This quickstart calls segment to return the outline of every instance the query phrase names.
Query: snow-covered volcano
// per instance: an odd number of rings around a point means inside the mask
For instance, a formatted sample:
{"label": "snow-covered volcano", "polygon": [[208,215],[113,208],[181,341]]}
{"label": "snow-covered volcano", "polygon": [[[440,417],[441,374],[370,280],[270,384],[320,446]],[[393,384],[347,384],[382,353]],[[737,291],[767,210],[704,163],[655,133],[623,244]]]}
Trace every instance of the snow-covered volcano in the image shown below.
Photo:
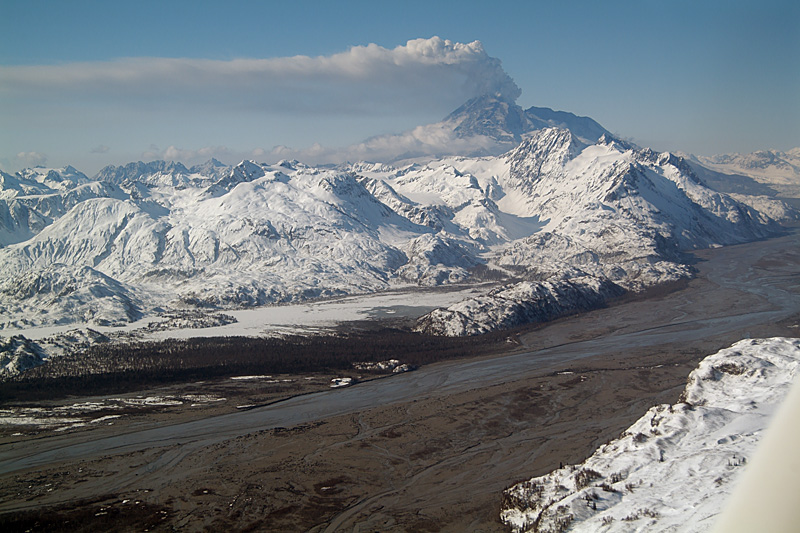
{"label": "snow-covered volcano", "polygon": [[422,158],[437,158],[449,155],[472,156],[494,156],[499,155],[515,147],[532,133],[542,129],[553,128],[567,129],[581,142],[592,144],[609,132],[593,119],[543,107],[531,107],[526,110],[507,97],[489,94],[472,98],[439,122],[420,126],[404,133],[378,136],[348,148],[348,152],[366,158],[373,158],[377,155],[382,160],[391,162],[404,161]]}
{"label": "snow-covered volcano", "polygon": [[581,117],[568,112],[558,111],[543,107],[532,107],[525,110],[517,104],[499,96],[483,95],[470,100],[446,117],[442,124],[450,128],[458,138],[466,138],[480,136],[491,138],[502,146],[512,147],[520,143],[526,135],[536,131],[554,127],[568,130],[578,139],[585,143],[594,143],[602,136],[610,133],[598,123],[589,117]]}
{"label": "snow-covered volcano", "polygon": [[[229,168],[214,160],[190,169],[179,163],[160,161],[105,168],[92,180],[74,169],[34,169],[0,177],[0,268],[5,275],[0,284],[0,328],[73,323],[121,323],[174,307],[224,308],[263,305],[413,285],[429,286],[489,279],[525,281],[529,287],[497,292],[488,301],[428,316],[422,329],[451,335],[479,332],[531,319],[518,314],[515,298],[578,287],[576,297],[559,298],[559,314],[581,308],[574,300],[593,303],[611,295],[690,275],[680,258],[683,250],[742,242],[774,234],[777,225],[761,212],[705,187],[681,158],[628,145],[610,136],[596,122],[567,114],[522,111],[494,97],[468,103],[449,118],[454,131],[520,143],[499,156],[452,157],[396,166],[363,162],[335,167],[312,167],[292,160],[270,165],[247,161]],[[496,318],[486,323],[485,316],[466,309],[492,309]],[[572,129],[541,127],[539,121],[557,122]]]}

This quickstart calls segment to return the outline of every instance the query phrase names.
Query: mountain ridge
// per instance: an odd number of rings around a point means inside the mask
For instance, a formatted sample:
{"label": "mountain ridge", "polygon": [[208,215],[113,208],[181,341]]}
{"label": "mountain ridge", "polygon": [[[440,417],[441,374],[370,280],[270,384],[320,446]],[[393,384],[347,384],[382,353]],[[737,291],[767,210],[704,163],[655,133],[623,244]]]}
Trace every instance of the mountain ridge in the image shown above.
{"label": "mountain ridge", "polygon": [[[171,308],[227,308],[281,303],[338,295],[380,291],[409,284],[428,286],[476,281],[486,275],[507,285],[479,306],[468,303],[443,315],[465,317],[464,328],[451,328],[424,318],[419,328],[459,335],[505,327],[518,319],[497,320],[498,310],[470,315],[463,310],[506,306],[516,297],[515,310],[535,294],[561,302],[558,313],[569,313],[580,301],[600,303],[618,290],[633,291],[692,275],[682,259],[683,251],[762,238],[781,231],[776,223],[757,209],[706,187],[685,160],[668,152],[657,153],[617,139],[606,131],[593,142],[566,128],[532,129],[533,115],[495,96],[471,101],[450,116],[451,126],[466,135],[489,133],[514,146],[498,156],[451,156],[415,163],[358,163],[315,167],[291,160],[268,164],[246,161],[228,167],[215,160],[189,167],[177,162],[159,161],[105,167],[91,180],[68,166],[46,180],[49,170],[0,176],[0,266],[14,278],[22,273],[61,277],[91,269],[86,290],[101,300],[92,308],[78,291],[57,291],[52,297],[74,302],[51,314],[42,298],[23,295],[7,284],[0,291],[0,328],[9,329],[88,320],[92,323],[120,323]],[[540,119],[582,119],[570,114],[553,113]],[[578,291],[566,300],[556,295],[567,287]],[[534,315],[523,312],[517,318],[523,322]]]}
{"label": "mountain ridge", "polygon": [[591,144],[598,141],[602,136],[611,134],[598,123],[589,117],[581,117],[565,111],[557,111],[544,107],[531,107],[525,110],[515,103],[497,96],[483,95],[471,99],[447,116],[441,123],[451,128],[457,138],[488,137],[507,149],[509,145],[521,143],[525,135],[535,131],[555,127],[568,130],[578,139],[585,144]]}
{"label": "mountain ridge", "polygon": [[515,532],[538,530],[555,531],[566,523],[576,532],[647,530],[652,531],[706,531],[724,509],[726,502],[742,475],[742,467],[753,458],[775,412],[789,394],[800,363],[800,340],[785,338],[743,340],[703,359],[690,375],[678,403],[655,405],[615,439],[599,447],[591,457],[576,465],[565,465],[549,473],[517,484],[505,491],[500,519]]}

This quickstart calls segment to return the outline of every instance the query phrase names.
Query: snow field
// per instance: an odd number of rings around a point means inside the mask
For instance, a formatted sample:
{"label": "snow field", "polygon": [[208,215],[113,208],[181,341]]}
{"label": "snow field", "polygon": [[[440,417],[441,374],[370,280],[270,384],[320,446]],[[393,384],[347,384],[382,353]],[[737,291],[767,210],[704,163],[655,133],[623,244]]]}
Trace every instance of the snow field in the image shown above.
{"label": "snow field", "polygon": [[773,338],[745,340],[704,359],[690,375],[680,404],[654,406],[617,439],[602,446],[582,464],[566,466],[508,489],[501,519],[516,532],[527,531],[623,532],[642,531],[698,532],[709,531],[754,453],[775,412],[789,392],[800,364],[800,339]]}

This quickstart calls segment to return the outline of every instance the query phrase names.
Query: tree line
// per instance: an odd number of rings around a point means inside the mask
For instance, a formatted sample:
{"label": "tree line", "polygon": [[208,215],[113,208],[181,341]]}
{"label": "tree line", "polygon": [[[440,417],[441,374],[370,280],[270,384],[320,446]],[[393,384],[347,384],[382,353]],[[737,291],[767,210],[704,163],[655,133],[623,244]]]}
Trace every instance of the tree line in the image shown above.
{"label": "tree line", "polygon": [[485,354],[498,349],[509,336],[507,332],[467,338],[438,337],[397,329],[306,337],[296,336],[277,338],[221,337],[141,342],[96,344],[81,352],[56,358],[41,366],[0,382],[0,402],[51,399],[75,395],[117,393],[138,390],[151,386],[252,374],[334,373],[352,370],[354,363],[398,359],[402,363],[417,366],[443,360]]}

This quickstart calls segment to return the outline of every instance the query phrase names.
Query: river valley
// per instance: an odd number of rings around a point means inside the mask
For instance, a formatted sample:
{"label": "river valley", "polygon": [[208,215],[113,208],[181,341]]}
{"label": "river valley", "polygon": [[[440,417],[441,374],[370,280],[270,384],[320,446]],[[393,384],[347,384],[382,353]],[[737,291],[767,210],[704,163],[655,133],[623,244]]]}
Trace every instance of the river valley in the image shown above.
{"label": "river valley", "polygon": [[160,513],[150,530],[401,531],[505,531],[497,516],[503,489],[518,481],[585,458],[600,444],[614,437],[653,404],[676,401],[687,375],[701,358],[744,337],[800,336],[800,235],[796,231],[782,238],[696,252],[698,275],[683,290],[628,301],[519,333],[511,350],[496,356],[429,364],[414,372],[291,398],[268,406],[185,421],[141,421],[82,432],[55,433],[0,445],[0,513],[47,509],[63,519],[79,508],[92,509],[97,521],[108,515],[127,516],[139,505]]}

